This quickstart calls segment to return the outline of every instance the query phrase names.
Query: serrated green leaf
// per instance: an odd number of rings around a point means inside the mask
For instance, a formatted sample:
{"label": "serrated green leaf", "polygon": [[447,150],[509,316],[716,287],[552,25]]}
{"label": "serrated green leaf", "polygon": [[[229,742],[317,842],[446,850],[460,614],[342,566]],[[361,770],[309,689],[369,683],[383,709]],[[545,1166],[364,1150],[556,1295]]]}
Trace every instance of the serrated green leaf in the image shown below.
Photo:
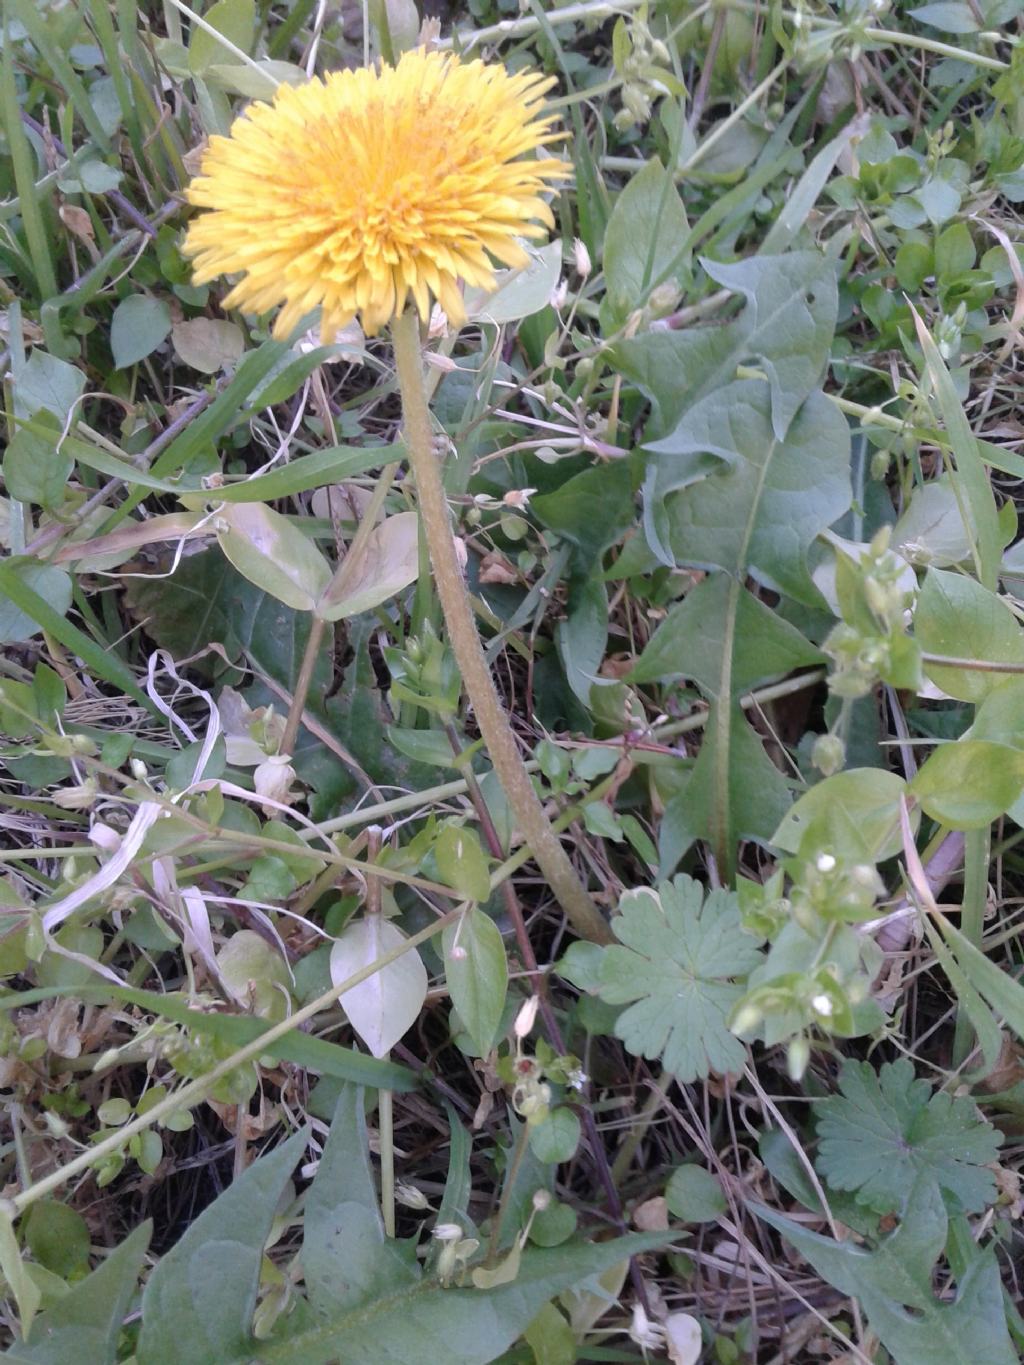
{"label": "serrated green leaf", "polygon": [[719,285],[745,295],[746,307],[737,319],[727,325],[647,333],[609,348],[613,363],[628,378],[635,381],[656,407],[657,419],[652,435],[662,435],[677,425],[686,410],[706,394],[731,382],[740,363],[755,363],[766,369],[771,387],[773,429],[777,438],[783,438],[799,406],[819,383],[828,359],[837,314],[838,296],[834,266],[822,255],[812,250],[756,257],[729,264],[702,259],[702,265]]}
{"label": "serrated green leaf", "polygon": [[[408,1365],[414,1361],[436,1358],[450,1365],[487,1365],[501,1356],[531,1322],[546,1302],[565,1290],[598,1275],[624,1259],[664,1243],[665,1233],[624,1237],[597,1244],[567,1243],[552,1249],[527,1248],[522,1255],[516,1280],[485,1292],[474,1288],[442,1288],[429,1280],[368,1304],[353,1312],[337,1315],[328,1324],[307,1324],[288,1334],[288,1322],[268,1341],[260,1343],[260,1365],[327,1365],[341,1357],[347,1365]],[[230,1357],[218,1365],[248,1365],[248,1357]]]}
{"label": "serrated green leaf", "polygon": [[264,1248],[280,1197],[309,1137],[301,1130],[234,1180],[230,1187],[190,1225],[182,1239],[158,1262],[147,1283],[143,1299],[143,1320],[137,1353],[138,1365],[169,1365],[168,1344],[173,1343],[175,1365],[226,1365],[230,1361],[248,1361],[258,1352],[250,1334]]}
{"label": "serrated green leaf", "polygon": [[994,1176],[984,1165],[997,1159],[1002,1134],[980,1118],[970,1098],[954,1098],[946,1091],[934,1092],[927,1080],[915,1077],[912,1062],[904,1059],[884,1064],[877,1073],[869,1063],[845,1062],[839,1077],[840,1094],[821,1101],[816,1112],[819,1143],[817,1167],[834,1188],[856,1192],[857,1200],[881,1214],[898,1210],[914,1182],[929,1183],[941,1192],[951,1212],[979,1212],[995,1198]]}
{"label": "serrated green leaf", "polygon": [[743,931],[736,896],[724,891],[714,891],[704,900],[701,886],[689,877],[681,876],[654,889],[646,888],[624,894],[611,927],[622,945],[603,949],[600,995],[606,1003],[630,1005],[616,1021],[615,1032],[632,1054],[652,1059],[662,1058],[665,1066],[681,1083],[741,1069],[747,1056],[743,1046],[724,1023],[743,990],[737,982],[763,960],[760,951]]}
{"label": "serrated green leaf", "polygon": [[385,1237],[378,1198],[369,1162],[363,1090],[345,1085],[340,1095],[328,1140],[313,1184],[306,1198],[302,1262],[307,1293],[314,1312],[323,1320],[416,1283],[420,1277],[416,1264],[402,1254],[398,1243]]}
{"label": "serrated green leaf", "polygon": [[850,1240],[840,1242],[813,1232],[773,1210],[755,1204],[753,1212],[785,1237],[821,1276],[845,1294],[857,1298],[870,1324],[898,1365],[979,1365],[1013,1365],[1017,1358],[1007,1332],[997,1262],[990,1251],[978,1251],[960,1278],[956,1300],[949,1302],[937,1300],[931,1288],[931,1269],[947,1238],[947,1215],[937,1190],[925,1182],[910,1189],[902,1223],[873,1250],[867,1250]]}
{"label": "serrated green leaf", "polygon": [[699,582],[657,628],[627,680],[642,683],[686,676],[694,681],[706,694],[717,697],[721,694],[725,650],[732,651],[729,681],[734,697],[769,679],[824,661],[825,656],[794,627],[743,589],[736,593],[735,624],[730,626],[730,597],[733,591],[729,575],[714,574]]}
{"label": "serrated green leaf", "polygon": [[773,433],[770,390],[765,380],[737,380],[696,403],[668,436],[647,446],[654,453],[644,485],[644,528],[649,543],[664,563],[722,568],[742,578],[748,572],[812,606],[822,603],[806,567],[806,553],[814,538],[847,510],[851,500],[849,428],[833,403],[819,393],[811,394],[795,414],[782,441]]}

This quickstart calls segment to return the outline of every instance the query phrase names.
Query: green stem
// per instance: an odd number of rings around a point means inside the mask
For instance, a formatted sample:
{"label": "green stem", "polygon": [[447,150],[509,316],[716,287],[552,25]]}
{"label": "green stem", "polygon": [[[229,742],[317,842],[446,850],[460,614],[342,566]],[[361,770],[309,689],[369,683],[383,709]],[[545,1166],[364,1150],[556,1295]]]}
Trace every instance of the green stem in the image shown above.
{"label": "green stem", "polygon": [[314,614],[311,621],[311,626],[294,691],[280,748],[280,753],[289,756],[293,754],[303,713],[326,624],[322,618]]}
{"label": "green stem", "polygon": [[378,1093],[378,1125],[381,1165],[381,1202],[385,1234],[390,1238],[395,1238],[395,1181],[394,1158],[393,1096],[392,1090],[382,1089]]}
{"label": "green stem", "polygon": [[[990,827],[965,833],[964,854],[964,884],[960,930],[974,946],[983,951],[983,926],[987,895],[991,832]],[[974,1032],[963,1007],[957,1009],[952,1058],[954,1069],[962,1066],[974,1044]]]}
{"label": "green stem", "polygon": [[422,524],[429,549],[438,594],[455,658],[491,759],[517,823],[533,855],[573,927],[581,937],[597,942],[610,942],[611,934],[551,827],[525,767],[484,656],[454,541],[439,463],[434,450],[430,416],[424,389],[416,313],[407,311],[393,321],[392,332],[397,374],[403,405],[406,446],[415,479]]}

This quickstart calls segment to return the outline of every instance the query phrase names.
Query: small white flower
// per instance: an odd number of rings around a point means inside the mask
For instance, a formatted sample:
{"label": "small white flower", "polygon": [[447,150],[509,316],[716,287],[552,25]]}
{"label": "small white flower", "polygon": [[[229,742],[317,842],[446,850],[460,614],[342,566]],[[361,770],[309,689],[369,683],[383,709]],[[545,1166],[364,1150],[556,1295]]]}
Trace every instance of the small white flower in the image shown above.
{"label": "small white flower", "polygon": [[633,1305],[631,1326],[629,1330],[629,1336],[635,1343],[643,1349],[657,1350],[663,1345],[665,1338],[664,1330],[658,1325],[650,1320],[642,1306],[638,1303]]}
{"label": "small white flower", "polygon": [[459,1225],[452,1223],[442,1223],[436,1225],[432,1230],[431,1236],[436,1240],[443,1242],[455,1242],[459,1240],[463,1237],[463,1231]]}
{"label": "small white flower", "polygon": [[816,1013],[825,1018],[831,1017],[833,1013],[833,1004],[829,997],[822,992],[812,998],[811,1004]]}
{"label": "small white flower", "polygon": [[837,863],[836,858],[832,855],[828,853],[822,853],[817,856],[816,863],[817,870],[823,874],[828,874],[835,870]]}
{"label": "small white flower", "polygon": [[573,253],[575,268],[580,277],[586,278],[591,273],[592,265],[590,254],[585,244],[581,239],[575,238],[573,242]]}

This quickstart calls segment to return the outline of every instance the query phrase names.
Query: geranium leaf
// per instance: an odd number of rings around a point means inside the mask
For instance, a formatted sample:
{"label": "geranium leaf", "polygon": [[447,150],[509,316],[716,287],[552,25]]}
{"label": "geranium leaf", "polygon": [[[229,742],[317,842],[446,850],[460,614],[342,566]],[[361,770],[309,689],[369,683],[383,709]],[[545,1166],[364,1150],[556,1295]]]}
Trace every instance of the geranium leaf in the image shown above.
{"label": "geranium leaf", "polygon": [[822,1101],[818,1108],[818,1168],[829,1184],[840,1190],[855,1191],[858,1201],[883,1214],[899,1208],[915,1179],[940,1191],[951,1211],[979,1212],[995,1198],[994,1176],[985,1166],[996,1159],[1002,1135],[979,1116],[973,1103],[966,1097],[954,1098],[946,1091],[933,1092],[927,1080],[915,1078],[913,1065],[906,1059],[884,1064],[877,1074],[871,1064],[846,1061],[839,1077],[840,1094]]}
{"label": "geranium leaf", "polygon": [[611,928],[622,944],[604,948],[599,995],[608,1003],[630,1005],[616,1020],[615,1031],[632,1054],[650,1059],[662,1058],[666,1069],[684,1084],[707,1075],[739,1070],[747,1057],[743,1044],[727,1030],[725,1019],[743,991],[738,981],[759,964],[762,954],[742,929],[737,898],[726,891],[714,891],[703,901],[701,887],[689,877],[681,876],[654,889],[646,888],[624,894]]}

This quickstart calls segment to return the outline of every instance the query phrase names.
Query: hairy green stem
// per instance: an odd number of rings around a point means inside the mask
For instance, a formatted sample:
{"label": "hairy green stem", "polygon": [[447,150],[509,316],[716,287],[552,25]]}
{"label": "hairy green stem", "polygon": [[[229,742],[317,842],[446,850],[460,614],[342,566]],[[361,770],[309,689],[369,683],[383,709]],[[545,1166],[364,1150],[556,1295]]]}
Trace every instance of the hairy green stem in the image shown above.
{"label": "hairy green stem", "polygon": [[456,549],[424,390],[417,317],[408,310],[391,324],[396,366],[403,407],[406,446],[416,485],[421,521],[430,552],[435,581],[452,648],[479,727],[513,815],[551,889],[578,935],[596,942],[610,942],[610,932],[549,823],[524,764],[484,656]]}

